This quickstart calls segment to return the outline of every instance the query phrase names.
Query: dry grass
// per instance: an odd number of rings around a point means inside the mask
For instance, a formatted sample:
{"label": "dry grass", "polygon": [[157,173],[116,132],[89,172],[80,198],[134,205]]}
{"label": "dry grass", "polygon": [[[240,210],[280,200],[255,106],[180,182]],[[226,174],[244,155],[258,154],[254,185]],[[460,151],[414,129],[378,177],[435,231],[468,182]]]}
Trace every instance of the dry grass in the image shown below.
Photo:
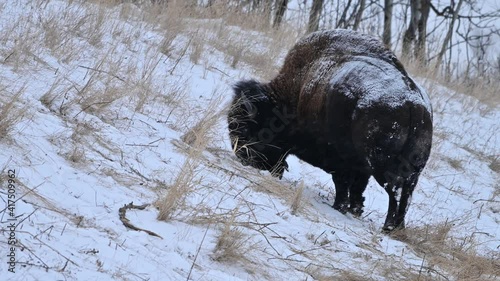
{"label": "dry grass", "polygon": [[203,52],[206,40],[205,37],[204,32],[200,32],[200,30],[196,30],[193,35],[189,36],[192,38],[190,46],[191,50],[189,57],[191,62],[194,64],[199,64],[199,62]]}
{"label": "dry grass", "polygon": [[353,272],[345,270],[342,270],[340,274],[333,277],[326,278],[320,279],[319,280],[325,281],[330,280],[334,280],[353,281],[366,281],[375,280],[371,278],[370,277],[361,275],[358,273]]}
{"label": "dry grass", "polygon": [[285,201],[292,202],[295,195],[294,190],[290,188],[290,186],[282,181],[277,180],[277,179],[266,172],[267,173],[258,178],[252,187],[253,187],[255,191],[267,193],[276,196],[285,200]]}
{"label": "dry grass", "polygon": [[158,5],[147,6],[145,19],[149,22],[158,24],[163,34],[163,39],[159,47],[160,52],[170,57],[183,56],[185,52],[176,55],[177,44],[183,41],[177,39],[187,35],[190,43],[185,46],[189,48],[189,58],[194,64],[199,64],[204,51],[211,48],[215,48],[224,54],[226,62],[234,68],[241,67],[243,63],[250,65],[263,77],[269,78],[276,73],[280,65],[276,63],[293,44],[302,33],[295,27],[284,24],[280,29],[273,29],[267,24],[268,20],[263,14],[243,12],[234,7],[228,7],[226,3],[217,1],[209,8],[186,6],[182,1],[173,1],[168,6]]}
{"label": "dry grass", "polygon": [[455,226],[452,223],[447,222],[436,225],[431,225],[409,228],[401,232],[395,234],[395,237],[406,243],[420,256],[424,258],[425,262],[420,269],[411,271],[397,272],[410,280],[460,280],[475,281],[498,280],[497,277],[500,276],[500,260],[498,260],[498,255],[477,252],[477,245],[474,240],[474,232],[470,236],[462,239],[455,238],[451,234]]}
{"label": "dry grass", "polygon": [[26,108],[19,105],[19,101],[25,90],[24,87],[20,87],[15,93],[9,93],[6,88],[0,85],[1,89],[0,90],[0,139],[5,138],[12,133],[14,126],[20,122],[26,114]]}
{"label": "dry grass", "polygon": [[493,171],[500,174],[500,156],[496,155],[498,156],[494,156],[490,157],[489,162],[490,162],[488,166]]}
{"label": "dry grass", "polygon": [[500,105],[500,95],[498,95],[498,89],[500,86],[500,80],[491,80],[486,77],[475,77],[475,78],[463,81],[458,79],[447,83],[445,85],[461,93],[472,96],[476,98],[481,102],[493,108],[498,108]]}
{"label": "dry grass", "polygon": [[215,97],[210,104],[199,122],[182,137],[182,140],[189,145],[187,156],[174,181],[168,190],[166,194],[155,203],[159,211],[158,220],[169,220],[173,218],[176,212],[185,208],[185,202],[186,198],[199,184],[199,180],[197,176],[200,170],[201,160],[203,152],[210,142],[213,137],[213,130],[220,117],[222,116],[221,111],[214,110],[220,102],[220,98]]}
{"label": "dry grass", "polygon": [[[163,59],[157,44],[150,44],[148,50],[140,50],[145,53],[143,63],[131,60],[119,44],[108,44],[110,36],[117,42],[124,44],[126,49],[135,51],[140,36],[144,33],[148,23],[145,19],[154,19],[156,25],[168,27],[169,32],[181,32],[182,28],[175,29],[173,22],[183,22],[183,17],[174,10],[175,5],[169,5],[167,22],[163,16],[155,18],[158,13],[165,10],[153,8],[142,10],[133,5],[123,4],[116,13],[113,9],[114,1],[98,1],[100,5],[89,5],[57,6],[37,11],[32,10],[10,26],[6,26],[0,38],[0,55],[6,59],[2,63],[13,66],[15,71],[34,67],[32,63],[51,69],[51,65],[43,60],[38,54],[48,50],[52,56],[64,64],[73,62],[94,47],[103,50],[91,62],[76,66],[68,73],[58,76],[50,90],[41,99],[43,104],[64,116],[73,111],[97,114],[101,114],[121,100],[125,104],[134,104],[134,111],[143,112],[144,107],[153,99],[168,91],[169,87],[156,79],[158,66]],[[72,81],[71,71],[83,71],[87,72],[85,81]],[[129,20],[131,24],[126,26],[121,22],[113,20],[114,13]],[[40,20],[40,26],[35,26],[32,20],[27,18],[36,18]],[[57,75],[59,69],[52,69]],[[167,98],[177,100],[176,96]],[[39,3],[43,8],[48,5]],[[79,110],[74,107],[79,106]]]}
{"label": "dry grass", "polygon": [[235,225],[236,214],[238,214],[238,209],[236,208],[232,213],[230,217],[226,219],[225,223],[223,224],[219,234],[217,240],[213,255],[213,259],[220,262],[233,262],[231,263],[247,260],[247,256],[253,245],[252,246],[250,242],[251,236],[245,234],[241,228]]}
{"label": "dry grass", "polygon": [[163,35],[163,39],[159,47],[161,53],[162,53],[169,57],[173,55],[172,52],[176,49],[175,40],[184,33],[188,26],[185,19],[189,13],[185,6],[181,4],[181,1],[174,1],[166,7],[160,4],[159,6],[153,5],[146,19],[148,22],[157,22]]}
{"label": "dry grass", "polygon": [[[429,66],[424,68],[418,66],[418,64],[406,62],[404,64],[408,71],[414,75],[420,77],[425,78],[455,91],[466,95],[474,97],[481,102],[489,106],[490,109],[498,108],[500,105],[500,95],[498,95],[498,89],[500,86],[500,81],[488,78],[489,77],[478,77],[467,79],[464,77],[457,78],[453,80],[446,79],[440,72]],[[439,93],[439,91],[435,91],[432,89],[427,89],[430,95]]]}
{"label": "dry grass", "polygon": [[245,29],[246,25],[238,26],[229,26],[221,24],[217,31],[217,36],[210,41],[210,44],[220,51],[224,53],[225,58],[225,62],[234,68],[240,68],[249,65],[255,70],[257,75],[266,79],[271,79],[278,71],[281,66],[280,59],[285,55],[287,50],[295,43],[299,36],[296,30],[288,30],[286,26],[281,29],[276,30],[268,29],[258,33],[252,33]]}
{"label": "dry grass", "polygon": [[303,204],[302,203],[302,197],[305,186],[303,181],[301,181],[301,182],[295,193],[295,194],[293,197],[291,205],[291,211],[292,215],[296,215],[301,208]]}
{"label": "dry grass", "polygon": [[94,129],[87,124],[83,123],[78,123],[74,129],[70,137],[72,149],[66,155],[67,160],[71,161],[71,162],[76,164],[80,163],[84,163],[87,159],[85,153],[87,149],[85,145],[86,144],[85,137],[90,135],[93,130]]}
{"label": "dry grass", "polygon": [[158,199],[155,204],[159,211],[157,218],[158,220],[167,221],[172,219],[177,214],[175,213],[186,208],[186,198],[196,187],[199,183],[199,179],[197,177],[200,171],[200,161],[201,152],[206,145],[206,143],[202,142],[200,137],[199,141],[195,143],[195,146],[190,150],[173,183],[169,187],[165,195]]}

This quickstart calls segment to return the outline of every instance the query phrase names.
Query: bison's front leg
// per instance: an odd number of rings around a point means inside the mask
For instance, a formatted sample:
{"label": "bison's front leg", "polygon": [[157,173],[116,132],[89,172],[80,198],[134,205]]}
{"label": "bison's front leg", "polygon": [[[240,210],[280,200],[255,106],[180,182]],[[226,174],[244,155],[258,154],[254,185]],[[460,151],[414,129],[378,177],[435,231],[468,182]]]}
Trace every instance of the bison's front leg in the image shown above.
{"label": "bison's front leg", "polygon": [[332,177],[336,188],[336,195],[333,208],[344,214],[348,211],[356,216],[360,216],[363,212],[364,200],[363,193],[366,188],[370,176],[361,172],[353,170],[346,170],[343,171],[332,173]]}
{"label": "bison's front leg", "polygon": [[344,214],[346,213],[349,207],[349,189],[354,181],[350,171],[337,171],[332,173],[332,178],[335,185],[336,193],[335,200],[333,206],[334,209]]}
{"label": "bison's front leg", "polygon": [[364,202],[365,198],[362,196],[365,190],[370,176],[369,174],[365,174],[360,172],[355,174],[353,183],[349,189],[349,196],[350,206],[348,211],[354,215],[360,217],[363,212]]}

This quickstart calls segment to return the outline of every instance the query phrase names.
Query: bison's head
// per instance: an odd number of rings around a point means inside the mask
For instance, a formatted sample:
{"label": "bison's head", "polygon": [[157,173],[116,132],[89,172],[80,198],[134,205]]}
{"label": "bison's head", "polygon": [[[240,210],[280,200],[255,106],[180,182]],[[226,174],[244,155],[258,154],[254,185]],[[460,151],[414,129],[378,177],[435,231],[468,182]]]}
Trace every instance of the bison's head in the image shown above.
{"label": "bison's head", "polygon": [[277,107],[270,100],[268,94],[270,90],[267,85],[262,84],[253,80],[241,81],[234,86],[235,95],[228,116],[229,134],[234,152],[243,165],[248,165],[261,170],[267,170],[281,179],[284,171],[288,169],[288,165],[285,160],[287,152],[283,147],[276,142],[277,137],[281,132],[274,130],[270,123],[274,116],[273,110]]}

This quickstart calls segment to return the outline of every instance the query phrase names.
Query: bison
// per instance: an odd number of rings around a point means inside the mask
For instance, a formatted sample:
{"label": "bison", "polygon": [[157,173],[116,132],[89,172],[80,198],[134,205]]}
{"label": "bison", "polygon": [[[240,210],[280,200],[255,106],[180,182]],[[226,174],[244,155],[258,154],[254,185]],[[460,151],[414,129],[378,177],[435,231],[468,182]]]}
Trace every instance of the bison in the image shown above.
{"label": "bison", "polygon": [[239,81],[234,87],[234,97],[228,115],[229,136],[235,153],[242,164],[269,171],[275,176],[281,177],[288,166],[285,160],[291,153],[302,160],[331,174],[336,190],[333,208],[343,213],[349,212],[356,216],[362,215],[364,199],[363,194],[371,175],[384,188],[389,196],[388,211],[383,230],[387,232],[404,227],[404,221],[414,188],[430,154],[432,138],[432,109],[426,92],[410,77],[397,57],[377,39],[354,31],[344,30],[332,30],[313,33],[303,38],[290,50],[278,75],[268,83],[261,83],[254,80]]}

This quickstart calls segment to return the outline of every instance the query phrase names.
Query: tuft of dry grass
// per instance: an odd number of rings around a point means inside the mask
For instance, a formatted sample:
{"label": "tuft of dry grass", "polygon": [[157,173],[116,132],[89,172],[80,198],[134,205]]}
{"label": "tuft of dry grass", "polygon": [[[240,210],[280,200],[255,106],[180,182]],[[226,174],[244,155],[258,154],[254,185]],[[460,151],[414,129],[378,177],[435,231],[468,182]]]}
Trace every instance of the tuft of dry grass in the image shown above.
{"label": "tuft of dry grass", "polygon": [[213,254],[213,259],[220,262],[236,262],[240,261],[247,260],[247,256],[248,252],[252,249],[252,245],[249,243],[251,238],[250,236],[244,233],[242,229],[235,225],[236,214],[238,214],[238,207],[232,213],[230,217],[225,221],[219,234],[217,238],[216,246],[215,246]]}
{"label": "tuft of dry grass", "polygon": [[334,280],[353,281],[366,281],[375,280],[372,278],[367,276],[363,276],[357,273],[345,270],[342,270],[341,273],[334,278],[326,279],[321,279],[325,281],[330,280]]}
{"label": "tuft of dry grass", "polygon": [[66,154],[67,159],[75,164],[80,163],[84,163],[86,160],[86,152],[85,154],[86,149],[85,145],[84,137],[90,135],[92,131],[92,129],[88,124],[84,123],[78,123],[74,129],[70,137],[71,143],[72,148],[70,152]]}
{"label": "tuft of dry grass", "polygon": [[301,181],[301,182],[295,193],[295,194],[293,197],[291,205],[291,211],[292,215],[296,215],[301,208],[302,206],[302,197],[305,186],[303,181]]}
{"label": "tuft of dry grass", "polygon": [[187,156],[174,181],[168,190],[166,194],[155,203],[159,210],[158,220],[168,220],[172,219],[176,212],[184,208],[186,198],[195,188],[199,183],[197,177],[201,163],[202,153],[208,145],[213,137],[213,129],[219,119],[222,115],[221,111],[214,111],[221,98],[214,98],[208,107],[200,121],[184,135],[182,136],[182,140],[189,145]]}
{"label": "tuft of dry grass", "polygon": [[202,56],[206,40],[205,37],[204,32],[200,32],[200,30],[196,30],[193,35],[189,36],[192,38],[190,46],[191,50],[189,57],[191,62],[194,64],[199,64],[200,59]]}
{"label": "tuft of dry grass", "polygon": [[161,3],[153,5],[148,10],[146,20],[149,22],[157,23],[159,25],[163,38],[159,47],[160,52],[169,57],[172,56],[172,53],[175,48],[175,41],[186,29],[188,25],[185,20],[190,11],[185,6],[181,4],[181,1],[176,1],[169,3],[167,7]]}
{"label": "tuft of dry grass", "polygon": [[12,95],[4,88],[0,89],[0,139],[7,137],[12,131],[15,125],[19,123],[22,120],[26,113],[26,108],[16,105],[19,101],[21,97],[25,90],[25,88],[21,87]]}
{"label": "tuft of dry grass", "polygon": [[[196,179],[199,172],[200,161],[201,152],[206,145],[204,142],[198,141],[189,152],[175,179],[164,196],[158,199],[155,204],[159,211],[157,218],[158,220],[167,221],[172,219],[178,211],[184,209],[186,204],[186,198],[195,188],[199,183]],[[198,139],[202,141],[202,138]]]}
{"label": "tuft of dry grass", "polygon": [[265,174],[258,178],[256,182],[254,183],[253,187],[256,191],[261,192],[267,193],[284,199],[287,201],[292,202],[295,194],[291,188],[286,184],[278,180],[274,177],[269,174]]}
{"label": "tuft of dry grass", "polygon": [[213,131],[214,128],[222,117],[225,117],[225,110],[217,110],[217,106],[222,102],[222,96],[218,95],[215,89],[212,94],[213,98],[209,104],[200,121],[199,121],[182,136],[181,135],[181,140],[192,147],[197,147],[200,143],[207,145],[209,141],[216,137]]}

